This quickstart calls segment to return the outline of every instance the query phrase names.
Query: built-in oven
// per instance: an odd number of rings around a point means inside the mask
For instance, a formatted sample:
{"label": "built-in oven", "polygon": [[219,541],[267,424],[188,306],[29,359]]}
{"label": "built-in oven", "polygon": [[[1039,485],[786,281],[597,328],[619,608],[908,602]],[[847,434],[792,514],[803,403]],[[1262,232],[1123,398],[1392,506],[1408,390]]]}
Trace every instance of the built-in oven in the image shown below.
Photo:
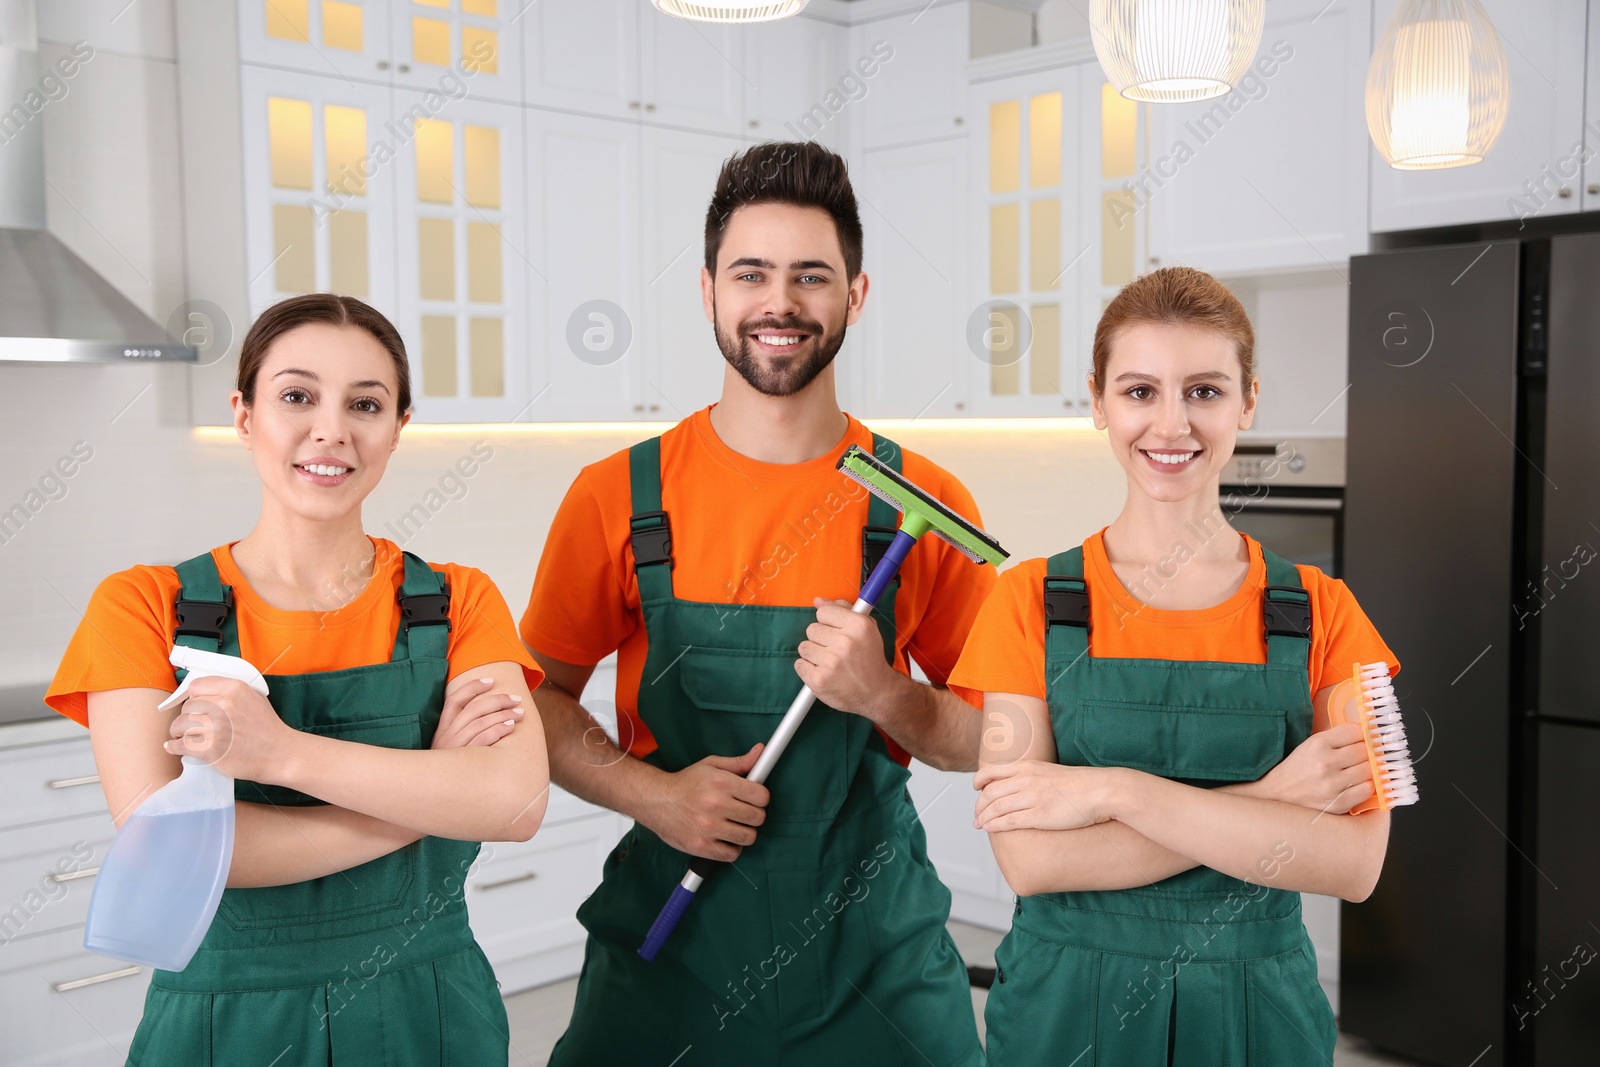
{"label": "built-in oven", "polygon": [[1343,438],[1288,438],[1241,435],[1221,485],[1221,507],[1235,529],[1250,535],[1268,549],[1293,562],[1314,565],[1332,577],[1341,575],[1344,527],[1345,445]]}

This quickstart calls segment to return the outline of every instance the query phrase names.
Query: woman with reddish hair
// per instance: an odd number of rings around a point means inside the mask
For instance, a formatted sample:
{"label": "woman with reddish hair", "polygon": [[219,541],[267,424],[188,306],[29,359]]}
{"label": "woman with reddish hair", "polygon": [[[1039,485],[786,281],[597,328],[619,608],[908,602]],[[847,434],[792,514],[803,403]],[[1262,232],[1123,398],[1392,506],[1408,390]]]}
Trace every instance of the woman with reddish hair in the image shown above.
{"label": "woman with reddish hair", "polygon": [[1299,911],[1302,890],[1362,901],[1375,887],[1387,846],[1388,814],[1345,814],[1373,792],[1360,728],[1329,725],[1329,692],[1359,662],[1399,666],[1342,581],[1283,560],[1229,526],[1220,508],[1220,482],[1239,432],[1252,425],[1258,398],[1251,325],[1237,299],[1211,275],[1168,267],[1131,282],[1107,307],[1095,334],[1091,383],[1094,419],[1126,473],[1128,499],[1116,520],[1076,548],[1007,570],[980,613],[949,684],[986,713],[975,825],[987,831],[999,865],[1018,898],[1012,929],[996,953],[997,975],[985,1012],[991,1065],[1280,1065],[1331,1062],[1336,1029]]}
{"label": "woman with reddish hair", "polygon": [[[287,299],[263,312],[242,342],[233,424],[262,481],[261,515],[248,535],[175,566],[134,566],[101,582],[46,694],[49,705],[87,727],[109,809],[120,826],[145,797],[180,774],[180,756],[196,756],[236,780],[235,844],[221,905],[197,953],[182,971],[155,971],[128,1061],[136,1064],[505,1065],[508,1045],[507,1019],[492,971],[467,922],[463,883],[483,840],[527,840],[542,821],[549,786],[544,737],[530,695],[544,674],[521,645],[502,595],[481,571],[455,564],[430,564],[362,530],[361,505],[379,482],[411,411],[408,366],[401,337],[379,312],[351,297],[313,294]],[[268,677],[268,697],[231,678],[196,678],[179,712],[157,710],[178,682],[168,657],[175,644],[243,657]]]}

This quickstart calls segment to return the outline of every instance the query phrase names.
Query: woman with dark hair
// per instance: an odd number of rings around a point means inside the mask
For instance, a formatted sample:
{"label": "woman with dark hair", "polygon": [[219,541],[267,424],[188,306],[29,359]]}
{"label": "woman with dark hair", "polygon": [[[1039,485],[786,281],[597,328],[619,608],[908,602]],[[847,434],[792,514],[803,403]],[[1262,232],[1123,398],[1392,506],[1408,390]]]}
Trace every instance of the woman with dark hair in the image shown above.
{"label": "woman with dark hair", "polygon": [[1252,425],[1258,394],[1251,327],[1237,299],[1209,274],[1169,267],[1132,282],[1107,306],[1094,338],[1092,386],[1094,418],[1127,475],[1127,499],[1118,519],[1077,548],[1007,570],[977,618],[950,685],[986,713],[975,825],[987,831],[1002,872],[1019,897],[1011,930],[997,952],[997,975],[986,1010],[990,1064],[1280,1065],[1331,1062],[1336,1030],[1300,913],[1301,890],[1362,901],[1378,879],[1387,844],[1388,814],[1344,814],[1373,793],[1365,746],[1356,725],[1329,726],[1329,693],[1358,663],[1399,665],[1344,584],[1312,567],[1291,565],[1227,525],[1218,490],[1238,433]]}
{"label": "woman with dark hair", "polygon": [[[179,774],[181,756],[195,756],[236,779],[236,838],[223,902],[197,954],[182,972],[155,971],[129,1060],[139,1064],[505,1064],[508,1026],[494,976],[467,923],[463,882],[483,840],[527,840],[542,821],[549,784],[543,734],[530,695],[543,673],[517,639],[506,603],[483,572],[455,564],[431,565],[362,530],[361,504],[378,484],[410,413],[409,377],[403,342],[385,317],[354,298],[313,293],[285,300],[264,312],[244,339],[233,406],[235,428],[262,481],[261,517],[246,536],[174,567],[137,566],[108,577],[96,591],[45,698],[52,708],[87,726],[109,807],[119,826],[146,796]],[[174,643],[241,656],[267,676],[269,697],[227,678],[196,678],[177,714],[156,710],[178,681],[167,659]]]}

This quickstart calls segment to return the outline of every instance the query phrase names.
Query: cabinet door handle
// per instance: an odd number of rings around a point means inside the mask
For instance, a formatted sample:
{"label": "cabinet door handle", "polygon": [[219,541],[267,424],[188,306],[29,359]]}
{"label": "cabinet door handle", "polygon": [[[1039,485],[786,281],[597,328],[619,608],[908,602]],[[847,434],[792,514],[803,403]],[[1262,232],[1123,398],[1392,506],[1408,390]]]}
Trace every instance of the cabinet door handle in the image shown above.
{"label": "cabinet door handle", "polygon": [[1590,195],[1600,195],[1600,183],[1592,183],[1587,188],[1587,193]]}
{"label": "cabinet door handle", "polygon": [[58,884],[80,879],[92,877],[98,874],[100,866],[86,868],[71,872],[52,874],[48,877],[50,881]]}
{"label": "cabinet door handle", "polygon": [[102,780],[98,774],[85,776],[60,779],[47,782],[48,788],[56,790],[98,783]]}
{"label": "cabinet door handle", "polygon": [[656,111],[657,107],[654,103],[646,103],[643,109],[647,112],[652,112]]}
{"label": "cabinet door handle", "polygon": [[1570,187],[1563,186],[1559,188],[1558,195],[1561,198],[1570,198],[1572,194],[1572,191]]}
{"label": "cabinet door handle", "polygon": [[527,872],[519,875],[491,882],[482,883],[475,887],[481,891],[486,891],[537,879],[537,872]]}
{"label": "cabinet door handle", "polygon": [[136,975],[141,972],[142,967],[135,965],[129,967],[71,981],[52,983],[52,988],[59,993],[63,993],[87,986],[115,980]]}

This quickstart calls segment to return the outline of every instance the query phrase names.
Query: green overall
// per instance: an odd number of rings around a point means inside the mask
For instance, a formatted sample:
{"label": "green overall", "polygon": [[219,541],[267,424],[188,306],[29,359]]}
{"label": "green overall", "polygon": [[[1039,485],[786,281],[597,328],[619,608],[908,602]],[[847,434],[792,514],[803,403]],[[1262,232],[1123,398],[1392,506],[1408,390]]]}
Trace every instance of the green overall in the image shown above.
{"label": "green overall", "polygon": [[[1286,1067],[1331,1063],[1336,1034],[1333,1015],[1317,981],[1315,956],[1301,919],[1299,894],[1270,887],[1271,876],[1293,856],[1284,845],[1262,857],[1260,884],[1247,883],[1202,866],[1139,889],[1044,893],[1018,900],[1012,928],[996,952],[998,972],[986,1009],[989,1059],[997,1067],[1032,1065],[1059,1067]],[[1307,670],[1310,604],[1293,565],[1266,551],[1267,583],[1263,606],[1268,662],[1253,664],[1092,657],[1081,548],[1050,557],[1046,586],[1048,706],[1060,764],[1129,767],[1201,787],[1257,780],[1311,734],[1313,712]]]}
{"label": "green overall", "polygon": [[[632,827],[604,865],[603,882],[577,912],[589,936],[571,1025],[550,1057],[551,1067],[589,1067],[600,1064],[746,1065],[970,1065],[983,1063],[964,965],[945,929],[951,898],[927,859],[924,833],[907,794],[908,771],[895,762],[870,721],[817,702],[769,778],[770,802],[755,842],[731,865],[717,865],[658,958],[648,963],[636,955],[653,921],[690,860],[643,826]],[[814,608],[688,602],[674,597],[668,519],[661,511],[659,439],[635,445],[631,455],[634,556],[649,646],[637,708],[660,746],[646,759],[673,772],[713,754],[738,754],[767,739],[801,686],[793,666]],[[881,552],[893,535],[896,512],[873,496],[863,555]],[[893,653],[893,584],[875,613],[888,655]],[[878,437],[874,454],[899,470],[899,447]]]}
{"label": "green overall", "polygon": [[[227,889],[198,953],[182,972],[155,971],[128,1062],[139,1067],[226,1067],[270,1063],[277,1067],[408,1067],[505,1065],[509,1027],[494,975],[468,925],[462,884],[479,850],[479,843],[427,837],[385,856],[325,877],[275,887]],[[424,562],[407,552],[401,602],[403,616],[390,662],[329,672],[267,677],[272,706],[286,723],[299,730],[366,744],[409,749],[428,747],[442,710],[447,673],[448,587]],[[179,565],[178,644],[239,655],[230,589],[224,586],[208,553]],[[293,807],[322,803],[294,790],[239,780],[235,792],[237,801]]]}

